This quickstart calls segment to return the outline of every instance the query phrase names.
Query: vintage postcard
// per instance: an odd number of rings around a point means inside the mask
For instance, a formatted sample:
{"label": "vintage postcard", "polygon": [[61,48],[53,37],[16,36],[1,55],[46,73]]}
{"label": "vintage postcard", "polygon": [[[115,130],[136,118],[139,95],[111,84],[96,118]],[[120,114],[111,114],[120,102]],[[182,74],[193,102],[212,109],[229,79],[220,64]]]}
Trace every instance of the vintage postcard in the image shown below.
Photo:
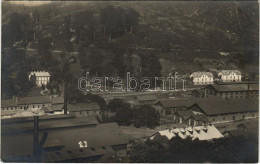
{"label": "vintage postcard", "polygon": [[258,163],[259,103],[259,1],[205,1],[200,1],[2,1],[1,30],[1,162],[67,163],[76,163]]}

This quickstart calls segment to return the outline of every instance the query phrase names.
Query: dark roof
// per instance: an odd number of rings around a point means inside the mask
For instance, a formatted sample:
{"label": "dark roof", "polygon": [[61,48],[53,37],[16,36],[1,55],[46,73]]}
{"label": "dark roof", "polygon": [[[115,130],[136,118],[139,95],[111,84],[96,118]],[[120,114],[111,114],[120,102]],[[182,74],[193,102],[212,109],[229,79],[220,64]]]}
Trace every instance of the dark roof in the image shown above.
{"label": "dark roof", "polygon": [[51,103],[50,97],[48,96],[37,96],[33,97],[24,97],[20,98],[20,100],[18,102],[19,106],[21,103],[21,105],[26,104],[40,104],[47,103]]}
{"label": "dark roof", "polygon": [[220,92],[231,91],[248,91],[248,87],[249,85],[249,89],[250,91],[255,90],[259,90],[259,85],[257,84],[229,84],[225,85],[224,85],[213,84],[208,86],[211,86],[216,90]]}
{"label": "dark roof", "polygon": [[207,119],[206,115],[202,113],[203,114],[194,114],[191,116],[195,119],[193,120],[200,120]]}
{"label": "dark roof", "polygon": [[[43,154],[41,162],[72,162],[74,161],[75,163],[75,159],[79,159],[96,156],[100,156],[101,157],[108,154],[111,156],[116,153],[115,152],[110,146],[108,146],[104,148],[98,148],[92,149],[94,148],[88,148],[72,150],[68,153],[68,151],[60,151],[59,150],[58,155],[56,151],[46,152]],[[92,159],[88,159],[90,160]],[[93,161],[89,161],[91,162]]]}
{"label": "dark roof", "polygon": [[164,108],[182,107],[188,107],[192,105],[196,102],[196,101],[195,97],[194,99],[188,99],[182,98],[184,99],[170,99],[160,100],[157,104],[157,105],[159,104]]}
{"label": "dark roof", "polygon": [[[23,117],[19,118],[14,118],[2,119],[1,122],[2,125],[13,124],[25,123],[32,122],[34,121],[34,117]],[[66,115],[61,114],[59,115],[45,115],[39,116],[39,121],[41,121],[39,122],[44,121],[61,120],[75,118],[75,116],[73,115],[68,114]]]}
{"label": "dark roof", "polygon": [[[87,117],[82,117],[74,118],[76,117],[71,117],[67,119],[51,119],[47,121],[40,121],[39,126],[39,130],[48,130],[52,129],[54,130],[59,129],[81,127],[85,126],[85,127],[89,126],[93,126],[99,124],[96,118],[94,117],[89,116]],[[19,123],[2,125],[1,129],[2,135],[23,133],[25,132],[29,132],[33,131],[33,122],[21,122]],[[38,118],[41,120],[41,117]]]}
{"label": "dark roof", "polygon": [[100,110],[100,108],[98,104],[94,102],[90,103],[82,103],[72,104],[68,104],[68,111],[72,112],[81,111],[96,110]]}
{"label": "dark roof", "polygon": [[58,96],[60,97],[53,97],[51,101],[53,105],[54,104],[63,104],[64,102],[64,97],[62,96]]}
{"label": "dark roof", "polygon": [[253,99],[242,99],[224,100],[216,99],[206,100],[205,98],[205,101],[200,101],[193,105],[195,105],[199,106],[200,109],[207,115],[215,115],[233,113],[247,112],[254,111],[258,111],[258,101]]}
{"label": "dark roof", "polygon": [[[61,151],[65,151],[78,150],[79,148],[78,141],[87,141],[88,148],[87,148],[82,151],[87,151],[86,149],[90,148],[94,148],[98,151],[98,148],[106,147],[116,145],[128,144],[128,139],[124,136],[116,123],[106,123],[104,124],[99,124],[95,126],[83,127],[78,127],[65,129],[61,129],[46,131],[44,131],[48,133],[46,141],[43,145],[43,147],[58,146],[62,145],[64,146]],[[2,135],[2,159],[15,156],[32,154],[33,142],[33,132],[28,133],[22,133],[18,135]],[[43,133],[41,130],[39,133],[39,139],[41,140]],[[90,152],[87,154],[91,154]]]}
{"label": "dark roof", "polygon": [[[205,98],[178,98],[174,99],[163,99],[159,100],[159,102],[155,105],[160,105],[164,108],[168,108],[185,107],[189,107],[195,103],[201,101],[205,101]],[[218,96],[214,96],[208,95],[210,96],[207,96],[206,100],[217,99],[221,99],[222,101],[222,98]]]}
{"label": "dark roof", "polygon": [[7,100],[1,100],[1,105],[2,109],[4,107],[11,107],[18,106],[17,102],[13,99],[9,99]]}
{"label": "dark roof", "polygon": [[196,120],[200,120],[207,119],[207,117],[203,114],[195,114],[190,110],[186,110],[182,111],[178,111],[175,113],[177,113],[181,116],[182,116],[184,120],[189,119],[187,118],[193,117],[195,121]]}
{"label": "dark roof", "polygon": [[251,119],[249,120],[243,121],[243,122],[237,125],[237,127],[243,126],[244,128],[249,129],[251,128],[256,130],[257,128],[258,130],[258,119]]}
{"label": "dark roof", "polygon": [[136,96],[136,99],[139,101],[156,101],[157,99],[158,98],[154,95],[144,95],[140,96]]}

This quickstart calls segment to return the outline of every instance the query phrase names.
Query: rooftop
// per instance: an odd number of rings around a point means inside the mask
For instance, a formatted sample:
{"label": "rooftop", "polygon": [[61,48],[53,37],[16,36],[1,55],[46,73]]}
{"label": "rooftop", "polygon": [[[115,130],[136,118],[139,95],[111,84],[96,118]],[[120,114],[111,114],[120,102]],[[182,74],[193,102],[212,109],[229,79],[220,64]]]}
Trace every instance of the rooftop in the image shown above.
{"label": "rooftop", "polygon": [[[212,99],[212,100],[203,101],[199,101],[192,106],[197,105],[202,111],[202,112],[209,116],[212,115],[226,114],[233,113],[247,112],[254,111],[258,111],[258,101],[253,99],[238,99],[226,100],[228,101],[223,100],[215,99],[217,100]],[[190,109],[192,107],[191,105]]]}
{"label": "rooftop", "polygon": [[50,76],[49,72],[41,71],[34,71],[29,74],[31,75],[35,75],[37,77],[49,77]]}
{"label": "rooftop", "polygon": [[156,101],[157,99],[158,98],[154,95],[143,95],[139,96],[136,96],[136,99],[139,101]]}
{"label": "rooftop", "polygon": [[209,77],[213,77],[213,74],[210,72],[194,72],[189,76],[195,78],[199,78],[204,75],[208,76]]}
{"label": "rooftop", "polygon": [[13,99],[8,99],[6,100],[1,100],[1,107],[11,107],[18,106],[17,102]]}
{"label": "rooftop", "polygon": [[[99,124],[95,126],[83,127],[78,126],[78,127],[66,129],[60,129],[44,131],[39,131],[39,140],[41,141],[45,131],[45,134],[48,134],[46,140],[42,143],[43,147],[64,146],[62,149],[57,151],[57,155],[60,154],[68,155],[68,159],[75,158],[63,152],[78,150],[79,152],[79,146],[78,141],[87,141],[87,148],[82,148],[82,151],[86,151],[88,155],[84,155],[84,157],[91,155],[93,153],[97,153],[102,150],[98,149],[100,148],[104,149],[109,149],[110,146],[117,145],[127,144],[128,140],[121,132],[117,124],[115,123],[107,123],[103,124]],[[28,133],[22,133],[18,135],[2,135],[2,158],[5,158],[23,155],[27,156],[28,155],[32,155],[33,147],[33,132]],[[47,157],[46,161],[56,161],[57,158],[51,159],[50,160],[51,156],[45,156]],[[91,149],[93,151],[87,151]],[[83,153],[78,152],[79,154]],[[77,155],[73,153],[75,156]]]}
{"label": "rooftop", "polygon": [[[47,121],[41,121],[41,117],[39,117],[40,121],[39,122],[39,131],[49,130],[66,129],[78,127],[91,126],[99,124],[96,118],[94,117],[89,117],[91,116],[87,117],[77,117],[79,118],[72,117],[65,119],[50,119]],[[19,134],[19,135],[22,133],[32,132],[34,128],[33,125],[34,127],[33,121],[29,121],[27,122],[19,122],[11,124],[2,124],[1,131],[2,129],[2,135]],[[31,117],[32,119],[34,118],[32,117]]]}
{"label": "rooftop", "polygon": [[98,104],[94,102],[90,103],[80,103],[72,104],[68,104],[68,111],[73,112],[80,111],[95,110],[100,110],[100,108]]}
{"label": "rooftop", "polygon": [[36,96],[32,97],[21,97],[18,102],[19,105],[30,104],[40,104],[47,103],[51,103],[50,97],[48,96]]}
{"label": "rooftop", "polygon": [[223,70],[218,74],[221,75],[219,74],[226,75],[230,75],[231,73],[235,73],[237,75],[241,75],[241,72],[238,70]]}
{"label": "rooftop", "polygon": [[64,102],[64,97],[63,96],[59,96],[57,97],[52,97],[52,101],[51,99],[52,104],[63,104]]}
{"label": "rooftop", "polygon": [[158,132],[152,136],[151,137],[152,140],[156,135],[166,136],[169,140],[177,136],[183,139],[190,137],[194,140],[194,139],[203,140],[209,140],[217,138],[221,138],[224,136],[215,128],[216,127],[212,125],[210,126],[205,127],[203,126],[192,127],[182,128],[176,128],[163,130]]}
{"label": "rooftop", "polygon": [[[185,107],[189,107],[195,103],[199,101],[205,101],[205,99],[206,98],[177,98],[175,99],[162,99],[158,101],[160,102],[156,103],[156,105],[160,105],[164,108],[168,108]],[[213,96],[208,96],[206,99],[206,100],[215,99],[222,99],[221,97]]]}
{"label": "rooftop", "polygon": [[[259,85],[257,84],[231,84],[223,85],[213,84],[206,87],[212,86],[215,90],[222,92],[229,91],[248,91],[248,89],[252,91],[253,90],[259,90]],[[249,89],[248,87],[249,85]]]}

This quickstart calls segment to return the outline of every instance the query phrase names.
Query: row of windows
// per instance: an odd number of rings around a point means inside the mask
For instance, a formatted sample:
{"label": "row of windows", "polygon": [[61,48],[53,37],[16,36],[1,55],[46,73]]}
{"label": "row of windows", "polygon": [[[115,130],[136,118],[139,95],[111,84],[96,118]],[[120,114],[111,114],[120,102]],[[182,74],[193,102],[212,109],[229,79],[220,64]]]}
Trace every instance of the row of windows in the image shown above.
{"label": "row of windows", "polygon": [[[236,120],[236,116],[232,116],[232,120]],[[244,115],[242,115],[242,119],[245,119],[246,116]],[[223,117],[222,120],[225,121],[226,119],[226,117]],[[212,120],[213,122],[217,120],[215,119],[214,117]],[[255,117],[255,114],[252,114],[251,117]]]}
{"label": "row of windows", "polygon": [[35,108],[48,107],[52,106],[49,104],[45,104],[47,105],[43,104],[41,105],[35,105],[29,106],[27,105],[14,107],[10,107],[2,108],[4,111],[6,109],[7,110],[22,109]]}
{"label": "row of windows", "polygon": [[40,80],[49,80],[49,77],[38,77],[35,79]]}

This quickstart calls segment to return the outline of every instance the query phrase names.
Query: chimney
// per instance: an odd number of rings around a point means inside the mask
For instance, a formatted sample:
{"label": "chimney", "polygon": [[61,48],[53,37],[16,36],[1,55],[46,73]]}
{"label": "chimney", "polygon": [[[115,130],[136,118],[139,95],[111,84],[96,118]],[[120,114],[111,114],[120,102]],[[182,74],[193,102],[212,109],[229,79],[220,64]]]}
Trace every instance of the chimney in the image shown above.
{"label": "chimney", "polygon": [[67,114],[67,84],[65,81],[64,86],[64,114]]}
{"label": "chimney", "polygon": [[33,151],[34,155],[38,153],[37,152],[39,149],[39,141],[38,137],[39,131],[39,116],[34,116],[34,133],[33,137],[34,135],[33,147]]}
{"label": "chimney", "polygon": [[247,95],[249,99],[250,97],[250,85],[248,83],[247,88],[248,94]]}

